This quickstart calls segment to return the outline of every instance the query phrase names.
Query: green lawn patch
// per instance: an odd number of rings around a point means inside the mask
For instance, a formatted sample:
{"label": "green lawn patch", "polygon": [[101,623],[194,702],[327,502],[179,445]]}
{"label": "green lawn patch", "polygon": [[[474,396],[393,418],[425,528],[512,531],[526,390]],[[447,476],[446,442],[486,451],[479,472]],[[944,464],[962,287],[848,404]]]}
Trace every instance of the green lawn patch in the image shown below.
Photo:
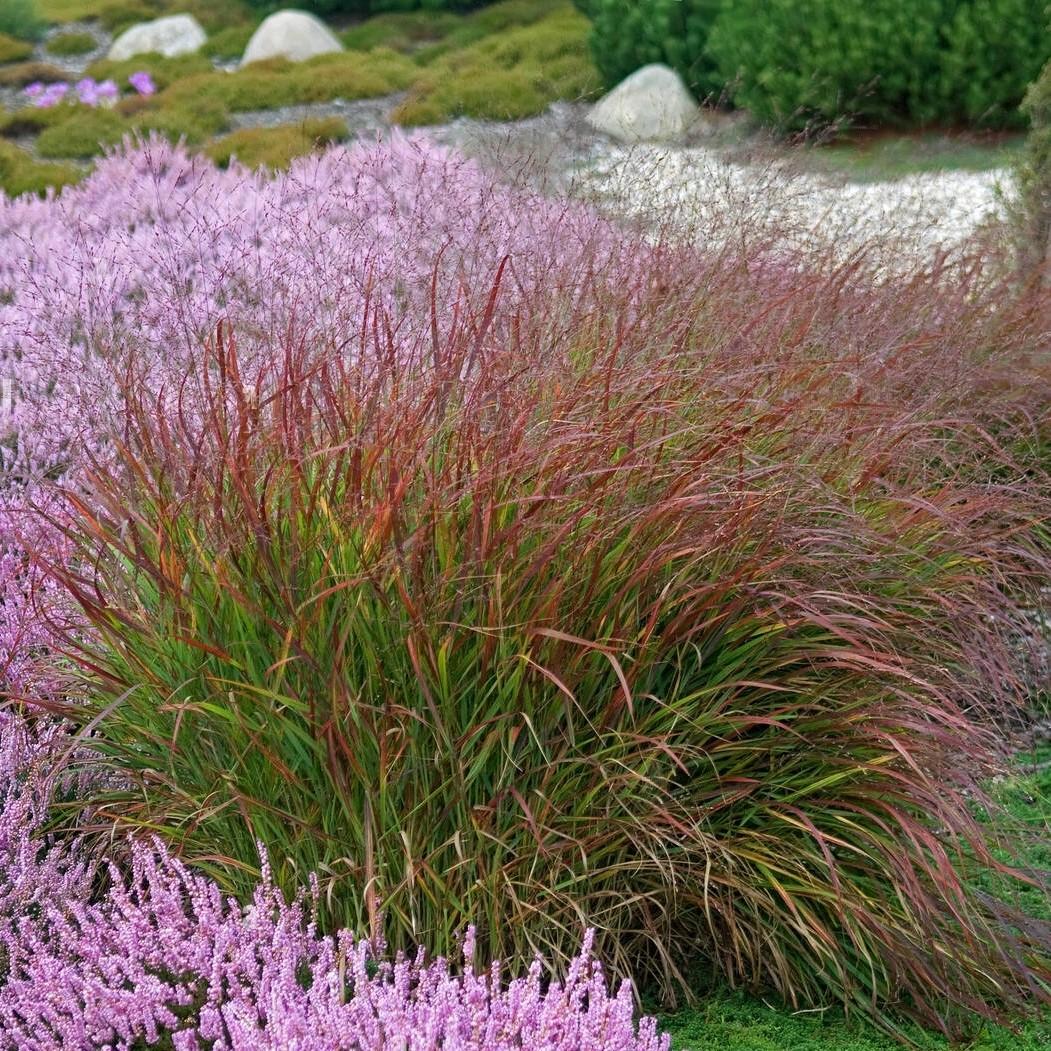
{"label": "green lawn patch", "polygon": [[976,135],[930,132],[919,134],[882,134],[877,136],[848,138],[828,145],[808,147],[805,152],[805,161],[819,170],[841,173],[860,181],[876,181],[894,179],[910,175],[956,171],[982,172],[1013,166],[1019,159],[1026,139],[1023,134]]}
{"label": "green lawn patch", "polygon": [[[672,1051],[902,1051],[902,1045],[867,1022],[846,1020],[840,1011],[794,1013],[788,1009],[775,1007],[747,995],[727,993],[707,999],[699,1008],[684,1011],[661,1020],[672,1038]],[[1051,1045],[1051,1022],[1029,1023],[1016,1032],[1003,1027],[988,1027],[979,1032],[972,1043],[965,1045],[968,1051],[1046,1051]],[[938,1037],[910,1027],[908,1033],[917,1045],[930,1051],[949,1051],[955,1046]]]}

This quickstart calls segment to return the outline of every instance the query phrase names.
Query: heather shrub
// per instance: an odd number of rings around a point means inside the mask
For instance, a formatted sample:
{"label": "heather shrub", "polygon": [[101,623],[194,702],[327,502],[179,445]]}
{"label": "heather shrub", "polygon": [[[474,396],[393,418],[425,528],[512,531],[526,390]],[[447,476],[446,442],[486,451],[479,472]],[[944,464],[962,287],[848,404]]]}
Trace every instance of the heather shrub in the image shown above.
{"label": "heather shrub", "polygon": [[17,38],[6,33],[0,32],[0,63],[18,62],[27,59],[31,56],[33,49],[32,45],[26,41]]}
{"label": "heather shrub", "polygon": [[265,167],[274,170],[287,169],[294,159],[318,148],[347,138],[349,132],[345,121],[338,118],[309,119],[298,124],[279,125],[271,128],[242,129],[225,136],[209,145],[205,153],[221,167],[226,167],[235,159],[249,168]]}
{"label": "heather shrub", "polygon": [[34,0],[5,0],[0,7],[0,34],[26,41],[37,40],[44,28],[44,24],[38,13]]}

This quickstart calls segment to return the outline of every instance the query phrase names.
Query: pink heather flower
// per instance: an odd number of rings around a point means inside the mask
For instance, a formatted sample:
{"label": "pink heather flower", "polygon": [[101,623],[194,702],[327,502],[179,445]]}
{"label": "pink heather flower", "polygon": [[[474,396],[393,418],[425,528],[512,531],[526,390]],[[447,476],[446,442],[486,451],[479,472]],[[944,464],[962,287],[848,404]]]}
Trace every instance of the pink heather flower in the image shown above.
{"label": "pink heather flower", "polygon": [[139,71],[130,75],[128,79],[130,85],[142,96],[149,96],[155,93],[156,87],[149,72],[145,71]]}
{"label": "pink heather flower", "polygon": [[29,99],[34,100],[38,98],[45,91],[45,85],[39,81],[28,84],[24,89],[24,93]]}
{"label": "pink heather flower", "polygon": [[115,81],[108,79],[98,84],[96,89],[98,101],[104,105],[112,105],[119,97],[119,88]]}
{"label": "pink heather flower", "polygon": [[69,84],[64,82],[58,82],[46,86],[43,91],[38,94],[34,100],[34,105],[38,108],[50,108],[62,102],[69,90]]}
{"label": "pink heather flower", "polygon": [[80,102],[90,106],[97,106],[99,98],[99,85],[91,78],[85,78],[78,82],[75,87]]}

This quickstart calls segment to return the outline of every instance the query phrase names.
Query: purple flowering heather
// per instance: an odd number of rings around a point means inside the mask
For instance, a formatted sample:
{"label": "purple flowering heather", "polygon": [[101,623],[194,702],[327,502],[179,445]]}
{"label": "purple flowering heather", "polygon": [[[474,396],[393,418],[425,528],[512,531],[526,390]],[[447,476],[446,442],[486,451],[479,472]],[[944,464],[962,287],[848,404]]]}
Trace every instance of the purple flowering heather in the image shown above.
{"label": "purple flowering heather", "polygon": [[[590,955],[590,934],[563,981],[547,981],[539,960],[523,976],[509,979],[497,964],[477,975],[473,968],[473,933],[465,939],[463,968],[455,969],[444,959],[384,961],[347,931],[321,938],[312,924],[308,899],[288,903],[273,886],[264,862],[264,879],[245,908],[225,898],[211,881],[181,864],[156,844],[130,844],[122,857],[103,866],[78,844],[53,842],[41,831],[53,793],[72,775],[61,764],[72,742],[53,725],[34,730],[13,716],[0,714],[0,956],[0,1049],[8,1051],[91,1051],[152,1046],[168,1038],[178,1051],[606,1051],[668,1051],[669,1041],[648,1017],[635,1024],[632,991],[626,983],[611,997],[600,966]],[[91,890],[108,871],[109,887],[101,896]]]}
{"label": "purple flowering heather", "polygon": [[156,87],[149,72],[145,71],[139,71],[130,75],[128,78],[129,83],[139,95],[146,96],[150,96],[156,92]]}
{"label": "purple flowering heather", "polygon": [[233,165],[228,171],[159,140],[104,158],[86,181],[53,200],[0,198],[0,306],[0,358],[16,380],[21,396],[6,428],[22,438],[16,449],[1,452],[9,469],[16,458],[32,473],[68,457],[70,449],[96,449],[116,410],[111,373],[115,357],[132,352],[153,371],[142,379],[161,394],[174,391],[209,333],[222,318],[236,330],[243,350],[266,361],[290,335],[353,355],[367,318],[383,317],[393,345],[407,352],[431,340],[432,313],[441,330],[465,306],[483,308],[494,272],[507,260],[500,307],[487,336],[496,347],[512,325],[544,323],[554,334],[559,317],[601,301],[604,285],[646,271],[646,251],[589,208],[506,188],[476,164],[422,140],[397,135],[384,144],[359,144],[300,159],[277,179]]}
{"label": "purple flowering heather", "polygon": [[99,101],[99,85],[91,78],[84,78],[75,85],[75,89],[78,98],[81,103],[91,106],[96,106]]}

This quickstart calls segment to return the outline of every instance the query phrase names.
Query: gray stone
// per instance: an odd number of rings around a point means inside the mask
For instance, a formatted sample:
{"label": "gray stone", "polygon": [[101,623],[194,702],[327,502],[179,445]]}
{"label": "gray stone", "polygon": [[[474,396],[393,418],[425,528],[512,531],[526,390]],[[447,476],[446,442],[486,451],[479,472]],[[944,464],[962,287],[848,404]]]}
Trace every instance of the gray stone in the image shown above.
{"label": "gray stone", "polygon": [[207,39],[205,32],[193,16],[186,14],[178,14],[131,26],[114,41],[108,52],[108,58],[117,61],[127,59],[139,54],[158,53],[169,57],[196,52],[203,46]]}
{"label": "gray stone", "polygon": [[652,64],[641,68],[624,80],[592,107],[586,119],[593,128],[624,142],[656,141],[663,142],[680,139],[698,119],[701,110],[677,73],[665,64]]}
{"label": "gray stone", "polygon": [[265,19],[250,39],[242,59],[242,65],[273,58],[285,58],[294,62],[304,61],[315,56],[344,50],[340,42],[323,22],[308,13],[294,10],[284,10],[276,13]]}

